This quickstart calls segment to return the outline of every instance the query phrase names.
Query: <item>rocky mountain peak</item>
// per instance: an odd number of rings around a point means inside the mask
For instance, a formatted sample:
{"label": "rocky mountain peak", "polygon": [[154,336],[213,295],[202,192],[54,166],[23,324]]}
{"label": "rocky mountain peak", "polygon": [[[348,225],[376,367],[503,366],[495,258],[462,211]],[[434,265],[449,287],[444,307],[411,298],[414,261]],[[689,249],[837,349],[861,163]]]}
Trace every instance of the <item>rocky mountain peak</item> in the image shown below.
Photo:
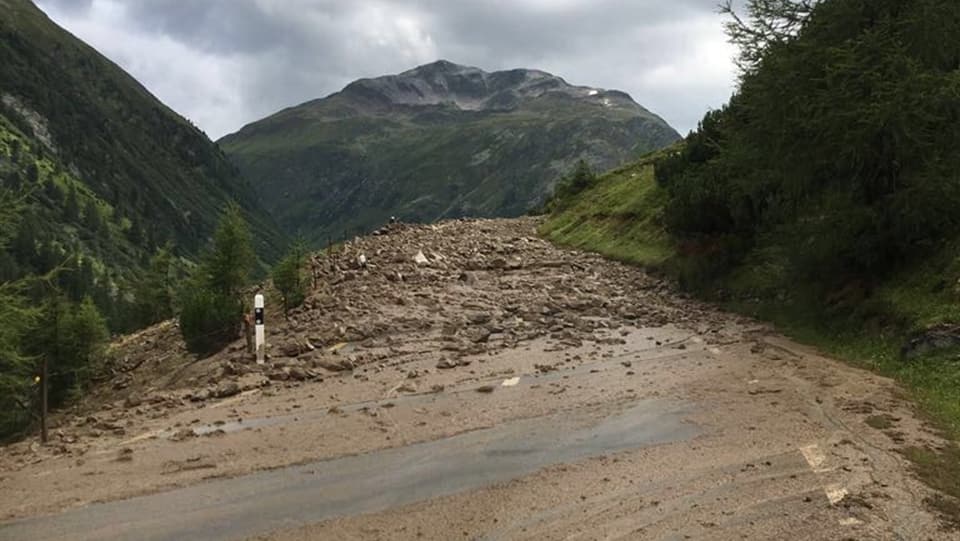
{"label": "rocky mountain peak", "polygon": [[571,85],[561,78],[543,71],[530,69],[514,69],[489,73],[479,68],[457,64],[444,59],[393,75],[359,80],[347,86],[341,94],[381,105],[424,106],[451,105],[463,110],[511,110],[524,101],[539,98],[548,93],[575,99],[601,100],[606,96],[608,107],[614,104],[639,107],[627,94]]}

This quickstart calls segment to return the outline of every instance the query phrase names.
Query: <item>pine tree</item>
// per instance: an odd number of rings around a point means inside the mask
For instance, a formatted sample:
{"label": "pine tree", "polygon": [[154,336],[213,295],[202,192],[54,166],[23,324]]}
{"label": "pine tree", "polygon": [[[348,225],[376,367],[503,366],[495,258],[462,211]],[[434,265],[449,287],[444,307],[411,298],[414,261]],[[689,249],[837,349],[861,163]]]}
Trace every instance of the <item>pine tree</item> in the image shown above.
{"label": "pine tree", "polygon": [[173,314],[173,287],[174,283],[172,246],[168,244],[158,249],[152,257],[142,279],[138,283],[135,293],[135,308],[139,325],[146,326],[171,318]]}
{"label": "pine tree", "polygon": [[89,231],[95,234],[99,232],[103,225],[103,220],[96,203],[92,200],[88,200],[84,212],[84,224]]}
{"label": "pine tree", "polygon": [[71,185],[68,190],[63,210],[65,220],[69,222],[78,222],[80,218],[80,208],[78,200],[78,196],[75,187]]}
{"label": "pine tree", "polygon": [[275,266],[272,272],[273,285],[280,292],[285,316],[290,309],[300,305],[306,299],[307,283],[304,273],[307,252],[305,242],[301,239],[297,239],[286,256]]}
{"label": "pine tree", "polygon": [[180,292],[180,328],[189,349],[200,354],[211,353],[237,337],[245,305],[241,296],[242,289],[247,283],[255,258],[249,229],[237,204],[230,204],[222,215],[215,233],[211,249],[201,258],[201,262]]}
{"label": "pine tree", "polygon": [[237,296],[241,288],[247,285],[250,271],[255,262],[251,233],[240,208],[236,203],[230,203],[221,217],[214,235],[212,249],[205,258],[204,265],[208,274],[208,287],[216,293],[227,296]]}
{"label": "pine tree", "polygon": [[[0,326],[0,438],[20,430],[32,420],[34,361],[26,351],[26,336],[37,317],[37,311],[28,300],[25,293],[27,285],[23,280],[1,280],[0,285]],[[23,203],[20,195],[0,186],[0,251],[4,251],[23,209]]]}

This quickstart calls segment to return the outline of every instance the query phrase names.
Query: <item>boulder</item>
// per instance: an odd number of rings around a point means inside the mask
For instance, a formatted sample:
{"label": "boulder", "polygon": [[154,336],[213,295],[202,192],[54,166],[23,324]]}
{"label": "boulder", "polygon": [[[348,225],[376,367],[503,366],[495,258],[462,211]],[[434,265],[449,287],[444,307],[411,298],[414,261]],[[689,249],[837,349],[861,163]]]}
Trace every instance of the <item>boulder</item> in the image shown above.
{"label": "boulder", "polygon": [[901,359],[905,361],[911,361],[921,357],[952,349],[960,348],[960,326],[943,324],[935,326],[914,334],[902,347],[900,353]]}
{"label": "boulder", "polygon": [[322,358],[317,360],[315,364],[320,367],[333,372],[340,372],[353,370],[355,367],[355,363],[350,359],[336,359]]}
{"label": "boulder", "polygon": [[443,358],[437,363],[436,367],[439,369],[452,369],[457,367],[460,365],[459,362],[448,358]]}
{"label": "boulder", "polygon": [[214,398],[225,398],[234,396],[241,393],[241,389],[238,383],[233,381],[220,384],[213,393]]}

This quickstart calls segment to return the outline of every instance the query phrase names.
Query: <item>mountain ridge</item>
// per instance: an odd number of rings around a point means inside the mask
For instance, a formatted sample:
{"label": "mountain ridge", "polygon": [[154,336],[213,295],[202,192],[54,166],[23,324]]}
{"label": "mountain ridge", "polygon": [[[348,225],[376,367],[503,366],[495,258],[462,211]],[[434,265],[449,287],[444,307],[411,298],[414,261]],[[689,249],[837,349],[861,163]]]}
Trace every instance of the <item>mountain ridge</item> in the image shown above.
{"label": "mountain ridge", "polygon": [[[231,200],[240,204],[254,231],[258,254],[267,262],[279,256],[286,239],[272,219],[260,206],[252,189],[218,147],[201,130],[157,99],[138,81],[100,53],[59,26],[29,0],[0,0],[0,145],[0,182],[6,188],[31,194],[11,250],[0,256],[0,278],[5,280],[32,273],[43,274],[66,259],[72,260],[84,284],[74,284],[74,296],[94,295],[101,310],[108,311],[127,302],[147,259],[157,247],[172,241],[178,256],[193,260],[207,244],[221,211]],[[130,319],[119,313],[107,315],[123,329]]]}
{"label": "mountain ridge", "polygon": [[278,111],[217,141],[255,186],[261,198],[288,232],[300,231],[316,243],[376,227],[393,214],[415,222],[467,216],[518,216],[544,202],[557,180],[581,158],[603,171],[678,140],[680,135],[661,118],[638,104],[626,92],[571,85],[561,78],[541,70],[519,69],[490,72],[441,60],[396,74],[356,80],[333,94]]}

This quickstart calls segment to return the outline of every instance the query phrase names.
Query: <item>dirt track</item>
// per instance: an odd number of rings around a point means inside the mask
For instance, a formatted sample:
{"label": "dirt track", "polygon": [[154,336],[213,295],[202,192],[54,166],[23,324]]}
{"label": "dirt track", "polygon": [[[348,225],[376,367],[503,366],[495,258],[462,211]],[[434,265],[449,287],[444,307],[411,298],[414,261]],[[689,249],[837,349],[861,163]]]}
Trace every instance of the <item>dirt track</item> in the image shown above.
{"label": "dirt track", "polygon": [[[642,405],[668,401],[681,405],[689,435],[626,450],[617,447],[571,460],[543,461],[540,468],[459,491],[426,491],[423,498],[319,522],[301,518],[270,538],[426,539],[637,539],[730,538],[833,539],[951,539],[922,504],[930,491],[912,478],[898,448],[943,444],[916,419],[892,382],[821,357],[751,322],[675,295],[667,285],[638,270],[590,255],[560,250],[535,237],[533,220],[452,222],[424,227],[400,227],[347,244],[333,261],[315,260],[317,289],[288,322],[270,319],[271,364],[261,369],[246,359],[240,342],[210,359],[194,363],[181,349],[165,346],[177,333],[169,324],[141,334],[118,346],[117,376],[80,411],[61,417],[54,445],[40,450],[24,442],[0,453],[0,520],[17,519],[256,471],[439,440],[468,432],[565,417],[590,425]],[[0,526],[0,540],[22,526],[28,523]]]}

